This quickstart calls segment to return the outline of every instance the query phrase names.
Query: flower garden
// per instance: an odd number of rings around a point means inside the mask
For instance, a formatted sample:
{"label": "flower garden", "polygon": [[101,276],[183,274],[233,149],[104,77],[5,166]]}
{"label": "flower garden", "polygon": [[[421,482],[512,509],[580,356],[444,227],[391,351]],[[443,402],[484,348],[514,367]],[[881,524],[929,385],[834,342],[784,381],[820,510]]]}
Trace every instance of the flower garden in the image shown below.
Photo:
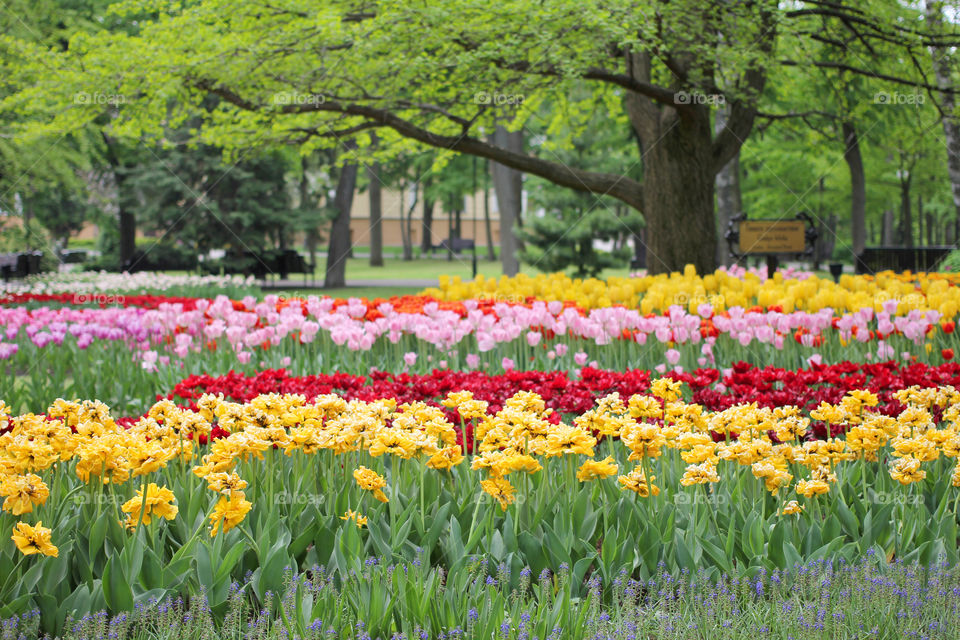
{"label": "flower garden", "polygon": [[701,277],[690,269],[669,275],[575,281],[560,275],[465,282],[448,278],[418,295],[375,300],[262,295],[251,282],[237,279],[86,275],[32,279],[0,292],[0,622],[0,639],[55,634],[67,638],[747,638],[953,638],[959,628],[960,370],[955,324],[960,307],[960,276],[933,274],[843,276],[837,283],[803,272],[753,273],[728,269]]}

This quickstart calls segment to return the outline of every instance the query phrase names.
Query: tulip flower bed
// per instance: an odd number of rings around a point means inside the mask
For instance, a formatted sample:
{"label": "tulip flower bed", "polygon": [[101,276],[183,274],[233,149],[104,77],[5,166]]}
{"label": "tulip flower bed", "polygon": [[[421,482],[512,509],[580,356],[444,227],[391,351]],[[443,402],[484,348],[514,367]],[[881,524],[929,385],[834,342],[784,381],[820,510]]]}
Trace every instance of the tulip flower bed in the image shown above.
{"label": "tulip flower bed", "polygon": [[[371,368],[424,373],[434,369],[503,371],[517,369],[574,371],[586,365],[615,369],[639,368],[659,371],[690,371],[702,366],[727,367],[738,361],[775,362],[784,367],[801,367],[809,362],[884,361],[894,358],[935,364],[953,359],[957,343],[954,323],[935,310],[912,310],[901,316],[898,301],[885,301],[880,312],[867,309],[835,317],[829,308],[812,313],[733,309],[718,314],[705,304],[694,315],[675,307],[659,316],[617,306],[586,312],[560,302],[521,304],[465,302],[441,303],[417,297],[383,301],[335,301],[329,298],[284,299],[268,295],[261,303],[251,297],[240,301],[196,299],[168,304],[149,299],[141,306],[0,307],[0,368],[0,397],[17,410],[39,410],[57,397],[99,397],[125,414],[141,412],[147,408],[138,399],[152,397],[157,388],[171,388],[183,375],[287,367],[302,375],[325,369],[365,375]],[[104,387],[99,370],[110,369],[118,382]]]}
{"label": "tulip flower bed", "polygon": [[[150,601],[130,613],[111,616],[106,612],[88,615],[65,623],[64,640],[206,640],[213,638],[284,640],[294,637],[309,640],[390,638],[465,639],[634,640],[638,638],[744,640],[767,637],[817,640],[824,638],[951,638],[960,624],[960,575],[941,565],[928,568],[897,564],[880,571],[871,561],[838,566],[818,560],[786,571],[760,572],[748,579],[726,577],[714,583],[694,575],[655,574],[649,581],[639,581],[620,573],[609,586],[593,575],[585,599],[573,605],[569,567],[535,574],[527,568],[514,575],[505,564],[494,569],[479,562],[451,573],[426,565],[420,557],[396,563],[372,555],[364,560],[362,571],[340,578],[315,567],[301,574],[290,574],[277,601],[267,601],[261,609],[247,597],[248,584],[232,583],[223,615],[216,615],[203,595]],[[37,637],[42,632],[38,611],[0,622],[4,638]],[[384,599],[369,596],[375,588]]]}
{"label": "tulip flower bed", "polygon": [[[206,606],[197,612],[223,621],[238,593],[257,608],[275,612],[290,635],[305,637],[305,626],[320,610],[340,634],[356,614],[374,638],[429,624],[432,633],[505,619],[493,591],[480,597],[499,618],[474,618],[469,610],[443,608],[440,583],[458,599],[471,590],[495,587],[554,568],[562,576],[538,594],[537,624],[562,624],[569,634],[590,620],[607,623],[624,602],[616,590],[632,579],[706,582],[754,578],[815,560],[842,559],[851,564],[869,557],[882,570],[887,561],[958,564],[957,504],[960,499],[960,393],[952,387],[908,388],[893,394],[904,407],[895,418],[874,411],[880,399],[867,390],[851,390],[836,404],[822,403],[812,411],[739,405],[714,413],[682,400],[682,382],[665,378],[650,381],[648,394],[604,396],[589,410],[565,421],[533,392],[517,392],[495,413],[468,392],[448,393],[442,405],[456,411],[457,425],[438,409],[419,402],[347,400],[338,395],[262,394],[243,404],[208,394],[195,400],[195,411],[161,400],[142,418],[122,427],[102,403],[56,401],[44,414],[0,418],[1,526],[14,536],[0,547],[0,617],[38,609],[44,632],[58,632],[68,620],[104,609],[117,613],[180,594],[205,592]],[[315,564],[334,578],[330,596],[280,598]],[[402,580],[364,566],[370,556],[391,570],[403,563],[442,567],[445,576],[419,568]],[[826,440],[806,440],[812,421],[822,421],[843,436]],[[674,624],[687,615],[668,608],[659,622]],[[401,619],[398,598],[421,607]],[[473,584],[470,571],[492,573],[483,585]],[[604,621],[590,599],[609,608]],[[509,618],[514,638],[523,616]],[[330,601],[345,612],[333,620]],[[476,637],[489,637],[489,628],[474,628]],[[649,588],[631,597],[654,597]],[[560,598],[543,604],[548,591]]]}
{"label": "tulip flower bed", "polygon": [[837,283],[807,272],[777,271],[772,278],[740,270],[721,270],[700,277],[690,265],[684,272],[641,277],[580,280],[558,273],[548,275],[504,277],[492,279],[479,276],[476,280],[464,282],[458,277],[440,277],[439,287],[426,289],[423,293],[444,301],[489,300],[521,302],[529,299],[569,301],[584,309],[606,308],[616,304],[638,309],[643,313],[662,313],[677,305],[694,314],[703,303],[719,311],[742,307],[778,308],[786,314],[800,309],[813,312],[828,308],[851,313],[867,308],[879,311],[884,301],[893,300],[900,302],[903,311],[933,309],[951,318],[960,310],[960,275],[943,273],[902,273],[885,272],[874,275],[843,275]]}
{"label": "tulip flower bed", "polygon": [[81,304],[107,298],[150,293],[186,297],[203,297],[213,293],[236,297],[258,293],[259,289],[253,277],[225,276],[172,275],[151,272],[125,273],[91,272],[71,273],[46,273],[0,283],[0,303],[10,296],[69,294],[76,297],[72,304]]}
{"label": "tulip flower bed", "polygon": [[440,288],[387,300],[262,297],[246,280],[140,276],[49,278],[0,290],[0,428],[0,540],[0,639],[44,633],[73,638],[532,638],[955,637],[959,620],[960,364],[954,362],[960,279],[950,274],[843,276],[837,285],[806,272],[753,273],[732,269],[700,277],[691,271],[654,277],[576,281],[558,275],[467,283],[441,278]]}
{"label": "tulip flower bed", "polygon": [[[651,372],[645,370],[609,371],[584,367],[577,378],[564,372],[514,371],[498,375],[481,372],[434,371],[428,374],[373,372],[366,376],[339,374],[292,376],[285,370],[264,370],[251,375],[235,372],[216,377],[207,375],[191,376],[179,382],[165,397],[196,409],[196,401],[206,394],[221,395],[234,402],[248,402],[259,395],[277,393],[303,395],[308,402],[321,395],[336,393],[346,399],[367,401],[394,399],[398,404],[421,402],[446,410],[448,419],[456,425],[460,421],[455,410],[444,407],[441,402],[451,392],[468,391],[477,399],[486,402],[488,413],[497,413],[509,398],[522,391],[535,393],[543,399],[546,407],[560,414],[579,414],[589,411],[597,400],[614,392],[624,397],[650,391]],[[686,384],[690,390],[690,401],[714,412],[750,402],[768,408],[792,405],[811,411],[823,402],[839,403],[848,392],[863,389],[878,396],[877,413],[896,417],[904,408],[894,394],[909,387],[960,386],[960,364],[952,362],[933,367],[920,363],[904,365],[891,361],[886,363],[862,364],[848,362],[835,365],[817,365],[797,370],[788,370],[772,366],[761,368],[740,361],[729,370],[701,369],[688,373],[670,372],[666,377]],[[812,432],[825,437],[824,423],[814,422]]]}

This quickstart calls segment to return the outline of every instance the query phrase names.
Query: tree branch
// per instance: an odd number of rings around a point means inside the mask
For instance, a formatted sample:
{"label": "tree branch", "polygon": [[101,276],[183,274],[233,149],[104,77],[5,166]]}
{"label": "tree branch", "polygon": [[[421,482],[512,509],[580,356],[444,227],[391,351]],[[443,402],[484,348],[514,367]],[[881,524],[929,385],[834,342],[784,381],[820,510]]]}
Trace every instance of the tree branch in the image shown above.
{"label": "tree branch", "polygon": [[940,87],[924,82],[920,82],[912,81],[908,79],[872,71],[856,67],[843,63],[823,61],[806,61],[802,62],[788,59],[778,61],[785,66],[815,66],[821,68],[835,69],[860,75],[888,81],[897,84],[925,89],[931,91],[938,91],[948,93],[959,93],[956,89],[945,87]]}
{"label": "tree branch", "polygon": [[[575,190],[614,197],[638,210],[642,210],[642,184],[623,175],[587,171],[522,153],[517,153],[464,134],[455,136],[438,134],[404,119],[385,109],[357,104],[325,101],[321,103],[298,105],[285,105],[279,110],[283,113],[296,114],[311,112],[325,112],[365,118],[366,122],[357,127],[370,128],[374,126],[391,128],[403,136],[429,146],[445,149],[489,159],[522,172],[539,176],[558,184]],[[258,112],[266,109],[227,88],[202,80],[195,83],[198,88],[207,91],[244,110]]]}

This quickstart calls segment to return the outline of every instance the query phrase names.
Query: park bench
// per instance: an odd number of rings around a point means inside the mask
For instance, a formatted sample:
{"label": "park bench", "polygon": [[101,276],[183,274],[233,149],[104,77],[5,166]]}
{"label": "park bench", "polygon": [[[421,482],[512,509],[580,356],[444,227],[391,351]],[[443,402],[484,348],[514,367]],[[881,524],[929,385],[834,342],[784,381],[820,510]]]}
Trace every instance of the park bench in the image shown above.
{"label": "park bench", "polygon": [[898,272],[910,271],[915,272],[924,272],[936,270],[938,264],[956,247],[950,246],[922,246],[916,247],[878,246],[876,247],[866,247],[856,260],[856,273],[861,274],[871,274],[888,270]]}
{"label": "park bench", "polygon": [[195,254],[183,254],[167,252],[161,249],[146,251],[137,251],[130,259],[123,263],[122,270],[131,273],[146,271],[196,271],[199,260]]}
{"label": "park bench", "polygon": [[[221,263],[224,275],[237,275],[252,276],[260,280],[265,280],[269,277],[278,276],[282,280],[286,280],[290,274],[297,273],[303,274],[305,284],[309,275],[312,279],[315,269],[315,265],[309,262],[298,252],[292,249],[285,250],[268,250],[263,252],[245,251],[229,251]],[[219,274],[219,266],[215,268]]]}
{"label": "park bench", "polygon": [[22,278],[41,272],[41,266],[42,252],[21,252],[19,253],[10,253],[0,254],[0,276],[4,281],[8,281],[12,278]]}

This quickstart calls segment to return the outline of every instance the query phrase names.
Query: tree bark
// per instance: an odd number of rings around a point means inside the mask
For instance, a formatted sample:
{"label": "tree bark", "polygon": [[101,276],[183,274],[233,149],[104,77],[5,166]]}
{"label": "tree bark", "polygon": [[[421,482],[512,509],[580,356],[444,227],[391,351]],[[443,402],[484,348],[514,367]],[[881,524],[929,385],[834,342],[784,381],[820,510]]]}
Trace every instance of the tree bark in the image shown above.
{"label": "tree bark", "polygon": [[[947,166],[955,212],[955,227],[960,225],[960,119],[956,114],[956,103],[954,94],[949,91],[940,91],[941,108],[944,115],[942,120],[947,153]],[[930,49],[936,83],[941,89],[954,89],[949,51],[946,47],[931,47]],[[925,18],[932,30],[938,31],[942,30],[943,20],[943,1],[925,0]]]}
{"label": "tree bark", "polygon": [[700,274],[712,273],[716,267],[717,236],[715,214],[715,177],[720,168],[714,156],[709,106],[701,105],[683,111],[670,107],[662,107],[657,118],[651,118],[646,112],[652,106],[633,100],[628,102],[628,114],[640,141],[644,180],[642,192],[645,219],[646,266],[649,273],[655,274],[682,270],[686,264],[692,264]]}
{"label": "tree bark", "polygon": [[[717,174],[715,182],[717,205],[717,228],[716,261],[717,265],[731,265],[732,259],[728,244],[724,237],[728,222],[742,211],[742,203],[739,176],[740,172],[739,149],[734,156]],[[729,115],[729,106],[725,103],[718,106],[715,115],[715,130],[718,134],[725,128]]]}
{"label": "tree bark", "polygon": [[384,267],[383,250],[382,225],[382,187],[379,175],[380,171],[380,163],[374,163],[368,167],[369,186],[370,230],[370,252],[369,263],[371,267]]}
{"label": "tree bark", "polygon": [[[342,167],[335,192],[334,204],[337,214],[332,223],[330,232],[327,261],[324,283],[324,288],[341,288],[346,286],[345,277],[346,260],[350,252],[350,215],[354,193],[356,186],[358,170],[357,164],[351,162]],[[349,141],[348,153],[352,152],[353,146]]]}
{"label": "tree bark", "polygon": [[[519,272],[519,262],[517,258],[517,241],[513,226],[520,220],[522,201],[522,173],[497,162],[492,162],[493,179],[500,217],[500,240],[501,262],[504,275],[513,276]],[[505,148],[516,153],[522,153],[523,140],[521,132],[508,132],[503,126],[497,126],[493,136],[493,141],[496,146]]]}
{"label": "tree bark", "polygon": [[848,166],[851,180],[851,221],[852,249],[855,256],[860,256],[864,250],[866,243],[866,179],[857,131],[853,123],[845,120],[842,124],[842,137],[844,145],[844,158]]}

